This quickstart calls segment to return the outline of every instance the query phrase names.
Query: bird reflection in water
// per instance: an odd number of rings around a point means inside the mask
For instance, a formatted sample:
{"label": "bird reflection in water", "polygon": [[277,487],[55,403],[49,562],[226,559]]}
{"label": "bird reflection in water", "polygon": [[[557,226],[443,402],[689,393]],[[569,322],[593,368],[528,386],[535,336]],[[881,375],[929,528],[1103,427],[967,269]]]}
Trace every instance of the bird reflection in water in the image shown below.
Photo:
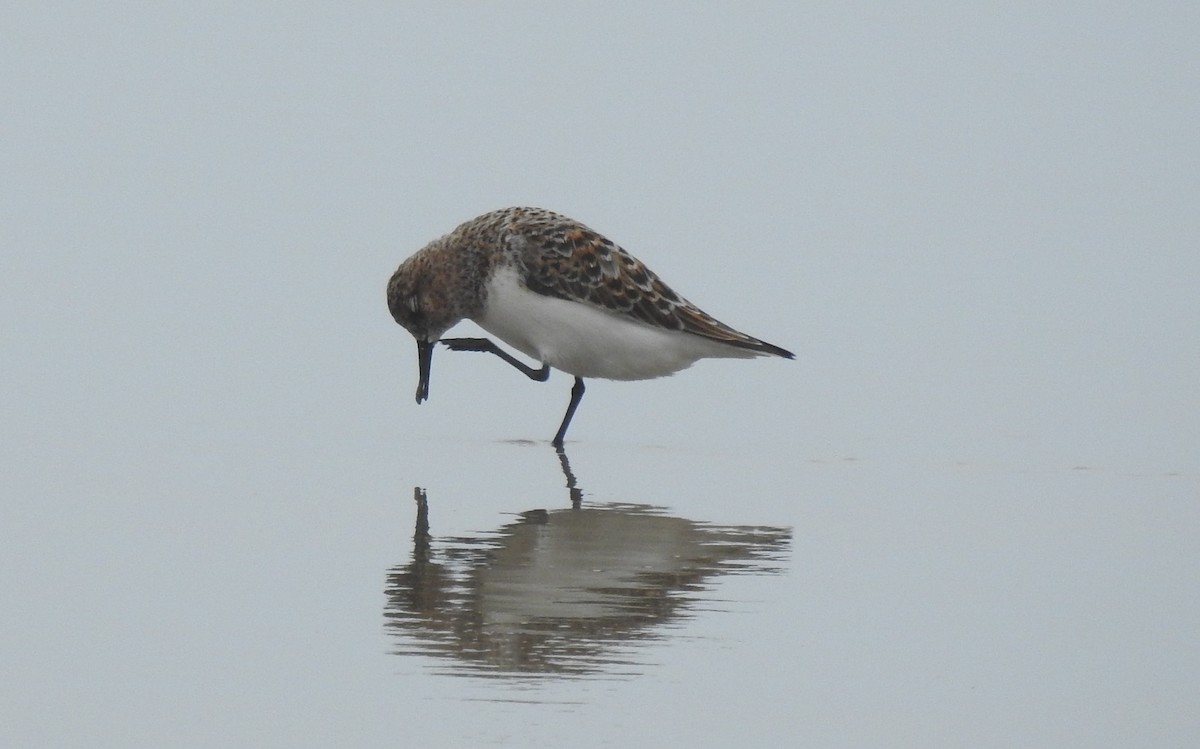
{"label": "bird reflection in water", "polygon": [[790,529],[752,526],[718,526],[671,516],[652,506],[614,503],[583,506],[582,494],[563,448],[556,448],[568,490],[570,508],[530,510],[491,534],[434,540],[429,533],[429,506],[424,488],[414,488],[417,514],[411,561],[388,572],[386,624],[399,641],[395,653],[444,657],[454,672],[476,675],[627,673],[638,664],[628,645],[665,636],[665,626],[704,603],[706,582],[725,574],[779,572],[790,547]]}

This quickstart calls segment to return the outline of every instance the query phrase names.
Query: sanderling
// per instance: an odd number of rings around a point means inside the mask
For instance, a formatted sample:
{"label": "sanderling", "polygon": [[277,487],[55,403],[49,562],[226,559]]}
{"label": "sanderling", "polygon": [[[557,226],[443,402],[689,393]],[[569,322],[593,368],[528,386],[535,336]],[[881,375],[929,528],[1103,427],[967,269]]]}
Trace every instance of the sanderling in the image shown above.
{"label": "sanderling", "polygon": [[[552,444],[560,446],[584,391],[584,378],[635,380],[666,376],[708,357],[748,358],[771,355],[793,359],[793,353],[728,327],[677,294],[640,261],[601,234],[565,216],[539,208],[515,207],[489,212],[464,223],[406,259],[388,281],[387,295],[390,314],[417,340],[419,369],[416,403],[428,398],[433,345],[440,342],[452,350],[492,352],[535,381],[547,380],[551,367],[575,376],[571,399]],[[537,370],[517,359],[486,338],[441,339],[444,332],[463,319],[469,319],[514,348],[541,363]]]}

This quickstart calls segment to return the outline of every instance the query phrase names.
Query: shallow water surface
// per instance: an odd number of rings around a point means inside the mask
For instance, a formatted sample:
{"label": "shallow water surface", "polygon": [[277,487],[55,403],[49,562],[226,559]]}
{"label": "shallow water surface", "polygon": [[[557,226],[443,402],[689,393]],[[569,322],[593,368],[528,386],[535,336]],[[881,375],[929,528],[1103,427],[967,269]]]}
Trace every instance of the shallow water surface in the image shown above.
{"label": "shallow water surface", "polygon": [[[994,461],[938,460],[927,454],[795,453],[792,445],[738,446],[711,441],[671,447],[579,442],[558,453],[546,443],[492,442],[434,435],[427,439],[376,440],[307,452],[314,459],[295,461],[273,440],[248,440],[218,456],[171,443],[152,462],[125,451],[97,451],[74,467],[87,480],[50,503],[15,498],[7,505],[9,600],[21,603],[3,611],[11,641],[6,729],[18,745],[240,745],[290,746],[423,744],[429,746],[621,746],[630,739],[663,746],[777,745],[796,741],[826,745],[1001,745],[1062,737],[1061,745],[1095,745],[1149,735],[1167,740],[1190,722],[1197,604],[1195,474],[1129,469],[1120,465],[1039,464],[1021,451],[993,449]],[[66,709],[86,721],[55,720]]]}

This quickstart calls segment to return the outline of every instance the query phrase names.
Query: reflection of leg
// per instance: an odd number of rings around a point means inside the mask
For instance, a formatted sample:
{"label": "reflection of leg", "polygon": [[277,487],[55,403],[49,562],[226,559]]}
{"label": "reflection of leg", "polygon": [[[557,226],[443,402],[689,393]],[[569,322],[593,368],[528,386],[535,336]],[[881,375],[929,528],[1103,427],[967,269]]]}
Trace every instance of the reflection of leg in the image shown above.
{"label": "reflection of leg", "polygon": [[573,387],[571,391],[571,399],[567,409],[566,413],[552,444],[557,447],[561,447],[568,427],[577,407],[583,396],[585,389],[583,379],[577,376]]}
{"label": "reflection of leg", "polygon": [[426,546],[430,545],[430,504],[425,497],[425,490],[418,486],[413,486],[413,498],[416,502],[416,528],[413,534],[413,539],[417,544]]}
{"label": "reflection of leg", "polygon": [[566,485],[569,491],[572,509],[580,509],[582,501],[582,490],[578,488],[576,478],[570,466],[568,458],[562,444],[557,444],[555,448],[559,459],[560,465],[566,479]]}
{"label": "reflection of leg", "polygon": [[550,369],[548,365],[544,365],[539,369],[535,369],[525,364],[500,348],[488,338],[457,338],[455,339],[440,339],[440,343],[455,351],[465,351],[488,352],[495,354],[530,378],[536,381],[546,381],[549,376]]}
{"label": "reflection of leg", "polygon": [[420,565],[428,561],[430,541],[427,498],[425,489],[420,487],[414,487],[414,499],[417,505],[417,512],[414,536],[414,565]]}

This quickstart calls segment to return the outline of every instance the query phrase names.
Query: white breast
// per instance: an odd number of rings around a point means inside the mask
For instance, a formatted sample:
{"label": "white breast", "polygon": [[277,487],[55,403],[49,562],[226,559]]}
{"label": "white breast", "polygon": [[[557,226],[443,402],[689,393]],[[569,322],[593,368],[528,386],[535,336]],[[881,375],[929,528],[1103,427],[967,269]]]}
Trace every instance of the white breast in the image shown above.
{"label": "white breast", "polygon": [[474,321],[487,331],[528,356],[572,375],[620,380],[650,379],[671,374],[689,366],[700,358],[713,357],[753,358],[757,353],[690,334],[666,330],[648,325],[622,314],[607,311],[586,303],[568,301],[535,293],[520,284],[516,269],[500,268],[488,282],[486,309]]}

